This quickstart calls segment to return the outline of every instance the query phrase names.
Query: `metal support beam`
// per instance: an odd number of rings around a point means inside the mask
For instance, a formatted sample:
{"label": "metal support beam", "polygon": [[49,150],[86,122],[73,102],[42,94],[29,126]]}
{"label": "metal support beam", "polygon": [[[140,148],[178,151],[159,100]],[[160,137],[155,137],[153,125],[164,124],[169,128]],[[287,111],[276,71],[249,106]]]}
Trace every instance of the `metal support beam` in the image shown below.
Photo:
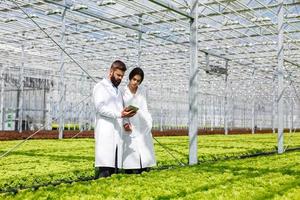
{"label": "metal support beam", "polygon": [[[253,135],[255,132],[256,127],[255,122],[255,96],[256,92],[255,91],[255,69],[256,71],[255,67],[252,72],[252,100],[251,115],[251,131]],[[254,61],[253,62],[254,64]]]}
{"label": "metal support beam", "polygon": [[275,127],[276,122],[275,124],[276,120],[275,121],[276,117],[276,113],[277,105],[276,107],[277,101],[276,102],[277,96],[277,94],[275,84],[275,74],[273,80],[273,81],[272,85],[273,83],[272,89],[273,87],[273,97],[272,102],[273,100],[272,105],[272,132],[275,133],[275,128],[276,126]]}
{"label": "metal support beam", "polygon": [[0,74],[1,87],[0,100],[0,130],[4,130],[4,89],[5,87],[4,76],[3,76],[6,66],[2,66],[4,65],[1,63],[0,64],[1,69]]}
{"label": "metal support beam", "polygon": [[[141,67],[141,58],[142,50],[141,45],[142,37],[142,33],[140,30],[138,33],[138,67]],[[142,28],[142,15],[140,15],[139,18],[139,25],[141,31]]]}
{"label": "metal support beam", "polygon": [[[284,48],[283,44],[284,36],[283,34],[284,30],[283,24],[284,14],[283,0],[279,0],[278,3],[278,94],[281,94],[283,91],[283,66],[284,56],[283,52]],[[283,146],[284,142],[283,125],[284,118],[283,113],[283,99],[281,96],[278,101],[278,153],[281,154],[285,151]]]}
{"label": "metal support beam", "polygon": [[219,122],[218,126],[221,127],[222,125],[222,100],[223,99],[219,98]]}
{"label": "metal support beam", "polygon": [[[162,86],[162,75],[160,75],[160,95],[161,93],[160,98],[160,131],[163,131],[163,103],[164,97],[163,99],[164,95]],[[161,71],[162,70],[162,66],[160,66]]]}
{"label": "metal support beam", "polygon": [[290,115],[290,120],[289,118],[290,123],[289,124],[290,132],[291,134],[294,126],[293,124],[294,114],[294,103],[292,97],[291,97],[289,106],[290,110],[289,115],[290,113],[289,117]]}
{"label": "metal support beam", "polygon": [[[139,27],[128,24],[123,23],[113,19],[94,13],[91,12],[86,10],[78,10],[74,12],[77,12],[83,14],[87,16],[102,20],[118,26],[126,28],[137,31],[142,33],[147,34],[147,31],[139,28]],[[169,37],[157,35],[153,35],[154,37],[159,38],[163,40],[171,42],[175,44],[181,45],[186,47],[187,44],[184,42],[178,42],[171,39]],[[219,53],[213,52],[208,50],[198,49],[200,52],[207,53],[215,57],[222,58],[228,60],[232,60],[232,59],[226,56],[218,54]],[[49,0],[45,0],[45,2],[62,7],[66,9],[70,9],[71,6],[66,5],[53,1]],[[191,16],[192,17],[191,19],[195,18],[192,16]],[[234,62],[238,63],[239,62],[233,61]]]}
{"label": "metal support beam", "polygon": [[212,114],[211,121],[212,119],[211,124],[211,130],[214,130],[215,124],[215,99],[216,97],[215,96],[211,96],[212,99],[211,100],[212,109],[211,107],[212,111]]}
{"label": "metal support beam", "polygon": [[167,2],[165,2],[161,0],[149,0],[149,1],[161,6],[177,13],[192,20],[196,17],[194,16],[193,15],[183,11],[171,4]]}
{"label": "metal support beam", "polygon": [[22,44],[21,49],[22,47],[21,62],[20,78],[19,79],[20,83],[19,94],[19,98],[18,103],[19,101],[18,108],[18,130],[21,134],[22,130],[23,112],[23,106],[24,82],[24,73],[25,55],[24,44]]}
{"label": "metal support beam", "polygon": [[47,111],[47,107],[46,109],[47,105],[47,92],[46,88],[43,88],[43,125],[45,128],[46,130],[47,126],[46,122],[47,120],[47,115],[46,117]]}
{"label": "metal support beam", "polygon": [[204,116],[203,117],[203,127],[206,128],[207,128],[207,120],[208,122],[207,117],[208,119],[207,114],[208,107],[207,104],[207,99],[205,98],[203,98],[203,104],[202,104]]}
{"label": "metal support beam", "polygon": [[256,117],[255,112],[255,97],[254,96],[252,102],[252,106],[251,110],[252,108],[251,121],[251,126],[252,134],[254,134],[256,130],[255,119],[255,115]]}
{"label": "metal support beam", "polygon": [[[83,115],[85,111],[84,110],[85,106],[85,102],[82,102],[80,106],[77,113],[78,113],[77,116],[78,121],[79,125],[79,131],[83,131],[84,129],[85,122],[84,121],[84,115]],[[82,74],[82,75],[80,79],[76,83],[77,90],[81,93],[80,94],[78,100],[79,102],[80,100],[80,96],[84,96],[85,89],[84,88],[86,84],[87,80],[83,73]]]}
{"label": "metal support beam", "polygon": [[[180,113],[178,104],[178,100],[177,101],[175,100],[175,128],[178,129],[179,129],[178,122],[178,114]],[[177,98],[175,99],[178,99],[179,99],[176,93]]]}
{"label": "metal support beam", "polygon": [[197,134],[198,130],[197,115],[198,117],[197,108],[197,98],[198,94],[197,89],[198,63],[198,59],[197,28],[198,27],[197,22],[197,18],[198,0],[192,0],[191,3],[191,15],[194,18],[190,20],[190,60],[191,66],[190,64],[189,86],[189,119],[188,123],[189,145],[189,163],[190,165],[197,164],[198,162],[197,149]]}
{"label": "metal support beam", "polygon": [[[61,51],[60,56],[61,63],[60,70],[60,82],[58,87],[59,87],[59,128],[59,139],[63,139],[64,124],[64,120],[65,112],[64,114],[65,96],[65,85],[64,78],[65,74],[64,65],[64,53],[65,52]],[[65,21],[66,10],[65,8],[62,16],[62,20],[61,39],[61,45],[64,50],[65,47],[65,28],[66,30]]]}
{"label": "metal support beam", "polygon": [[231,131],[235,126],[235,106],[236,108],[235,102],[236,104],[235,99],[233,95],[231,95],[232,97],[232,101],[231,99],[232,107],[231,105],[232,111],[231,109],[232,114],[231,119]]}
{"label": "metal support beam", "polygon": [[[76,10],[76,12],[87,15],[88,16],[96,18],[113,24],[126,28],[137,31],[141,31],[138,27],[132,26],[131,25],[119,22],[110,18],[95,14],[96,13],[92,13],[85,10]],[[45,2],[62,7],[66,9],[70,9],[72,7],[70,6],[65,4],[59,3],[55,1],[47,0],[45,0]]]}
{"label": "metal support beam", "polygon": [[[147,34],[147,31],[145,30],[140,29],[140,28],[129,24],[123,23],[118,21],[101,15],[85,10],[78,10],[74,12],[77,12],[83,14],[87,16],[102,20],[121,27],[126,28],[137,31],[143,33]],[[187,46],[182,43],[172,40],[167,37],[158,35],[154,35],[154,37],[156,37],[162,39],[166,41],[172,42],[172,43],[181,45],[185,46]],[[49,0],[45,0],[45,2],[62,7],[66,9],[70,9],[71,7],[71,6],[63,4],[53,1]]]}
{"label": "metal support beam", "polygon": [[243,103],[243,128],[247,127],[246,126],[246,122],[245,124],[246,118],[246,104],[244,100]]}
{"label": "metal support beam", "polygon": [[[228,135],[228,75],[226,72],[225,79],[225,90],[224,105],[224,129],[225,135]],[[226,65],[226,70],[228,70],[228,60],[226,60],[225,67]]]}
{"label": "metal support beam", "polygon": [[52,111],[51,113],[51,108],[52,108],[54,107],[50,105],[54,102],[53,101],[54,89],[52,84],[50,84],[50,87],[47,94],[46,95],[46,104],[45,108],[46,112],[46,117],[45,122],[46,126],[46,130],[52,130],[52,120],[53,116],[51,115]]}

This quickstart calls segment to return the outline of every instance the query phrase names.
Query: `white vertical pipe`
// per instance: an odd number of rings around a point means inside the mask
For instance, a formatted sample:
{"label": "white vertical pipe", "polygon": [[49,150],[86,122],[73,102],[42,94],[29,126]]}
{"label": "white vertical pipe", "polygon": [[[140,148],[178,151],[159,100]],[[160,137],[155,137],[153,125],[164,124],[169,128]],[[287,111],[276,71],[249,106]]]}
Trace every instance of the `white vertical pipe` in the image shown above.
{"label": "white vertical pipe", "polygon": [[276,121],[275,122],[276,116],[276,111],[277,107],[276,106],[277,102],[276,99],[277,95],[275,83],[275,75],[274,73],[273,84],[273,95],[272,110],[272,132],[275,133]]}
{"label": "white vertical pipe", "polygon": [[244,100],[243,105],[243,128],[247,127],[246,126],[245,121],[246,123],[246,105],[244,104],[246,104]]}
{"label": "white vertical pipe", "polygon": [[0,130],[4,130],[4,90],[5,86],[4,77],[4,72],[6,68],[6,64],[4,67],[2,63],[0,63],[1,68],[0,77],[1,84],[0,99]]}
{"label": "white vertical pipe", "polygon": [[231,129],[235,127],[235,106],[236,104],[235,99],[232,95],[232,102],[231,100],[232,104],[232,122]]}
{"label": "white vertical pipe", "polygon": [[[138,35],[138,67],[141,67],[141,58],[142,50],[141,45],[142,35],[142,31],[140,31],[139,30]],[[140,30],[142,29],[142,15],[140,15],[139,18],[139,26]]]}
{"label": "white vertical pipe", "polygon": [[46,117],[45,121],[46,125],[46,130],[51,130],[52,128],[52,117],[54,116],[51,116],[51,105],[53,102],[52,100],[53,96],[52,98],[53,92],[53,88],[51,80],[49,80],[49,85],[48,92],[46,94],[46,107],[45,105],[46,113]]}
{"label": "white vertical pipe", "polygon": [[252,106],[251,110],[252,108],[251,117],[251,126],[252,134],[256,133],[255,132],[255,126],[256,128],[255,121],[255,96],[256,98],[255,93],[255,82],[254,84],[255,78],[255,69],[253,69],[252,76]]}
{"label": "white vertical pipe", "polygon": [[279,96],[278,103],[278,153],[281,154],[284,152],[284,146],[283,148],[284,143],[283,124],[284,117],[283,114],[283,99],[281,95],[283,91],[283,65],[284,53],[283,51],[284,47],[283,42],[284,38],[284,32],[283,21],[284,13],[283,0],[278,0],[278,92]]}
{"label": "white vertical pipe", "polygon": [[222,98],[219,98],[219,125],[218,125],[221,129],[222,123]]}
{"label": "white vertical pipe", "polygon": [[[160,98],[160,131],[163,131],[163,93],[162,89],[163,91],[162,84],[162,73],[160,76],[160,95],[161,93]],[[162,70],[162,67],[161,68]]]}
{"label": "white vertical pipe", "polygon": [[[224,127],[225,135],[228,135],[228,74],[226,74],[225,77],[225,90],[224,105]],[[226,69],[228,69],[228,60],[226,60]]]}
{"label": "white vertical pipe", "polygon": [[214,130],[215,124],[215,96],[211,96],[212,100],[211,102],[212,106],[212,119],[211,130]]}
{"label": "white vertical pipe", "polygon": [[[64,79],[65,75],[64,66],[64,55],[63,51],[61,51],[60,56],[60,64],[61,62],[60,70],[60,74],[59,93],[59,134],[59,139],[63,139],[64,124],[65,112],[64,114],[65,100],[65,84]],[[65,9],[62,16],[62,20],[61,39],[61,44],[62,48],[65,48],[65,29],[66,29],[65,25],[65,21],[66,9]]]}
{"label": "white vertical pipe", "polygon": [[190,64],[189,87],[189,120],[188,124],[189,132],[188,131],[189,137],[189,165],[193,165],[198,163],[197,148],[197,135],[198,129],[197,116],[197,98],[198,94],[197,87],[198,65],[198,48],[197,50],[198,45],[197,28],[198,14],[197,9],[198,11],[198,1],[196,0],[192,0],[191,3],[191,14],[194,18],[194,19],[190,21]]}
{"label": "white vertical pipe", "polygon": [[23,112],[23,105],[24,87],[24,73],[25,55],[24,44],[21,45],[22,50],[21,61],[20,79],[20,87],[19,89],[20,93],[19,97],[18,114],[18,130],[21,134],[22,130]]}
{"label": "white vertical pipe", "polygon": [[290,126],[289,125],[290,130],[290,134],[292,132],[293,126],[293,117],[294,107],[292,98],[290,98],[290,105],[289,103],[290,111],[290,120],[289,118],[290,122],[290,125],[289,123]]}

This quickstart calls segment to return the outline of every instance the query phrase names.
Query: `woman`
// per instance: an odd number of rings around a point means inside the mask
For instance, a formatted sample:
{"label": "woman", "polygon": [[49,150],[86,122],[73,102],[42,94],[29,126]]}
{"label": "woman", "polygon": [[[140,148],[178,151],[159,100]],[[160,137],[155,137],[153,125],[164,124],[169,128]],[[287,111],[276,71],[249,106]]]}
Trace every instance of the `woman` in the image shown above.
{"label": "woman", "polygon": [[126,131],[123,135],[123,169],[125,169],[125,173],[140,173],[144,171],[149,171],[149,168],[156,165],[151,129],[152,129],[152,118],[148,110],[145,95],[142,89],[139,87],[142,82],[144,78],[144,71],[140,68],[134,68],[129,75],[129,83],[122,92],[124,103],[126,108],[131,105],[139,108],[135,116],[131,117],[129,120],[130,127],[125,125],[125,130],[132,130],[130,131]]}

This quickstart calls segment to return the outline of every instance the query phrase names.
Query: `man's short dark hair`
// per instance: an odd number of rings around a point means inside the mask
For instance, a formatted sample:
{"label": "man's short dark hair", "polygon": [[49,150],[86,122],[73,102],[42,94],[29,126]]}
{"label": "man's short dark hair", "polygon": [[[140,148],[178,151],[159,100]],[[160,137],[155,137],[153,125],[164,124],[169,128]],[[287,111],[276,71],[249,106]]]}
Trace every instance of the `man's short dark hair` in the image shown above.
{"label": "man's short dark hair", "polygon": [[117,60],[113,62],[111,66],[111,69],[118,69],[124,72],[127,70],[125,63],[121,62],[123,61]]}
{"label": "man's short dark hair", "polygon": [[134,68],[130,73],[129,76],[129,80],[130,80],[136,75],[140,75],[141,76],[141,80],[140,84],[141,84],[144,78],[144,73],[142,69],[138,67]]}

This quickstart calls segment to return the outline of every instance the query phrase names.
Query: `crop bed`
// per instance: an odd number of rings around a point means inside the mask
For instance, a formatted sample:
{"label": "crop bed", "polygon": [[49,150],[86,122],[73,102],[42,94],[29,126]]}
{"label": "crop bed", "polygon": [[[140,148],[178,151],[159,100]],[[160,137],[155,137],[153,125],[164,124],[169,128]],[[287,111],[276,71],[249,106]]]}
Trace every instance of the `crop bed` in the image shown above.
{"label": "crop bed", "polygon": [[[198,153],[199,165],[193,166],[179,166],[177,161],[171,156],[155,141],[155,148],[158,166],[150,172],[139,175],[131,175],[119,174],[107,179],[92,180],[93,175],[94,149],[94,139],[36,140],[31,140],[25,143],[19,148],[0,160],[0,198],[35,199],[39,198],[62,199],[100,199],[104,198],[113,199],[138,199],[142,198],[151,199],[170,199],[174,198],[201,199],[215,199],[221,196],[225,199],[266,199],[270,198],[279,199],[299,199],[300,189],[300,151],[286,153],[282,155],[263,156],[259,157],[244,159],[239,158],[257,153],[274,151],[276,144],[276,135],[271,134],[263,135],[230,135],[198,136]],[[188,160],[188,138],[183,136],[175,137],[161,137],[155,138],[179,160],[186,164]],[[286,140],[291,148],[300,146],[300,134],[286,134]],[[1,154],[20,141],[2,141],[0,147]]]}

